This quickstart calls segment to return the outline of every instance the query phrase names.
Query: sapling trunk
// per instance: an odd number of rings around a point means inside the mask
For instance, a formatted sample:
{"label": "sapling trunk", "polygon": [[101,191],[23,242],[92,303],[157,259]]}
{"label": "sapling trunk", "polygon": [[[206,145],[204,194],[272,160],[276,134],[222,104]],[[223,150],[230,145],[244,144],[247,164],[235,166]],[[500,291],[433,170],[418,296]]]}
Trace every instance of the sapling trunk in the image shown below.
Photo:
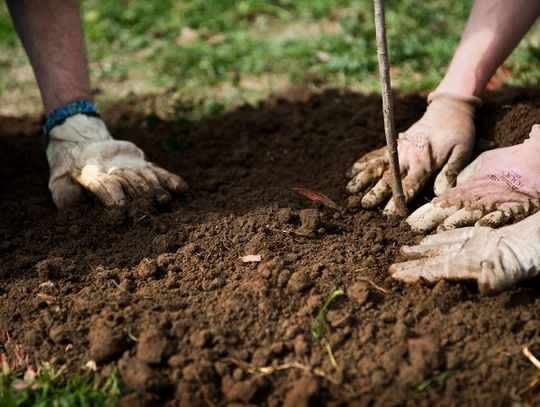
{"label": "sapling trunk", "polygon": [[407,208],[405,200],[399,167],[399,161],[397,147],[397,142],[394,121],[393,99],[391,87],[390,74],[390,68],[388,58],[388,53],[384,9],[384,0],[374,0],[374,13],[376,33],[377,51],[382,98],[383,113],[385,133],[388,152],[389,165],[392,179],[392,192],[397,214],[403,217],[407,215]]}

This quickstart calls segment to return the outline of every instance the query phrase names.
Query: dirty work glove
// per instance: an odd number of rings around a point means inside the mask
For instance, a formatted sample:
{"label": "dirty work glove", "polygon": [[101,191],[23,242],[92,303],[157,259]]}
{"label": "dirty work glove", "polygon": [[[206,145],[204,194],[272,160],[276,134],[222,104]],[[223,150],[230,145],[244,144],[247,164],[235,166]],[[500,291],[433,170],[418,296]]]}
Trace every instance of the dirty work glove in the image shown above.
{"label": "dirty work glove", "polygon": [[[428,107],[421,119],[404,132],[399,134],[398,143],[398,152],[405,196],[407,202],[411,201],[435,171],[442,170],[436,178],[434,190],[437,195],[455,185],[456,177],[469,161],[473,153],[475,135],[474,122],[475,109],[482,103],[479,98],[461,96],[435,91],[428,96]],[[371,185],[375,181],[379,181],[362,197],[361,204],[364,208],[372,208],[381,204],[391,196],[391,181],[386,146],[367,154],[357,161],[347,173],[347,177],[351,179],[346,188],[348,194],[357,194]],[[396,214],[394,202],[390,200],[384,210],[385,214]]]}
{"label": "dirty work glove", "polygon": [[483,153],[463,170],[458,177],[456,187],[448,190],[440,196],[416,210],[407,220],[412,229],[418,232],[427,232],[438,226],[439,231],[472,225],[496,227],[508,222],[517,214],[528,214],[538,208],[540,200],[540,125],[534,125],[528,139],[519,145],[487,151]]}
{"label": "dirty work glove", "polygon": [[520,281],[540,274],[540,212],[516,224],[498,229],[487,227],[471,227],[446,231],[439,234],[428,236],[418,246],[403,246],[400,252],[410,259],[416,259],[392,265],[389,270],[393,278],[407,282],[416,282],[422,278],[431,281],[437,281],[443,279],[453,279],[476,280],[481,293],[490,293],[497,292],[512,286]]}
{"label": "dirty work glove", "polygon": [[97,117],[92,117],[82,114],[76,114],[69,117],[61,124],[54,127],[49,134],[49,141],[46,152],[50,168],[49,188],[55,205],[59,208],[72,206],[83,200],[83,187],[92,193],[107,207],[122,206],[126,201],[126,195],[135,198],[155,199],[159,203],[165,203],[171,199],[171,192],[181,192],[186,190],[187,185],[183,179],[145,160],[143,151],[130,142],[112,139],[103,121]]}

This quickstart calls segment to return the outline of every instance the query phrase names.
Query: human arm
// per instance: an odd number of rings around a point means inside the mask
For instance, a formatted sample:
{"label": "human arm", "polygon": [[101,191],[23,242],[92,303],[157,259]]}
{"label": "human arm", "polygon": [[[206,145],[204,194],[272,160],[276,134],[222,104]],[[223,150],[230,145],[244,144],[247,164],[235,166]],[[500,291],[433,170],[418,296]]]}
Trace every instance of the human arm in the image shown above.
{"label": "human arm", "polygon": [[[432,175],[438,172],[434,189],[435,194],[439,195],[455,185],[457,175],[467,164],[471,157],[474,143],[474,112],[479,103],[478,99],[492,75],[525,34],[540,13],[540,2],[533,0],[476,0],[461,40],[446,74],[434,93],[436,95],[451,95],[456,100],[469,101],[470,109],[455,109],[447,105],[436,114],[432,113],[434,105],[430,103],[424,116],[408,130],[400,134],[398,142],[398,152],[406,199],[410,202]],[[391,194],[386,148],[368,154],[356,162],[347,174],[351,180],[347,186],[347,193],[355,195],[367,191],[362,198],[362,207],[373,208],[385,202]],[[393,204],[391,200],[384,212],[390,214],[395,213]]]}
{"label": "human arm", "polygon": [[75,0],[8,0],[8,5],[16,28],[30,59],[39,87],[48,121],[56,117],[61,120],[53,120],[52,126],[45,126],[48,139],[47,156],[51,170],[49,185],[54,203],[60,208],[76,205],[83,199],[83,188],[91,192],[107,207],[120,206],[126,202],[127,197],[153,199],[160,203],[171,200],[171,193],[184,191],[188,186],[181,178],[145,160],[143,152],[132,143],[113,139],[104,123],[97,115],[95,109],[72,109],[74,114],[58,116],[58,112],[64,112],[78,103],[87,107],[93,105],[85,49],[84,38],[78,5]]}

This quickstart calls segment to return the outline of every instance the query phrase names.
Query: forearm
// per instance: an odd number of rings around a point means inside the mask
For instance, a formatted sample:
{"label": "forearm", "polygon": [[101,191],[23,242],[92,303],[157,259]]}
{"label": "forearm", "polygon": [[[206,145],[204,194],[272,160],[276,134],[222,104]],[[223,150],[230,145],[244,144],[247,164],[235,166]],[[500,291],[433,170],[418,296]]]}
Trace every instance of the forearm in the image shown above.
{"label": "forearm", "polygon": [[540,0],[476,0],[468,20],[464,33],[447,72],[436,91],[447,92],[469,96],[480,96],[490,78],[513,50],[532,25],[540,13]]}
{"label": "forearm", "polygon": [[50,113],[62,105],[80,99],[91,100],[91,94],[85,50],[83,30],[77,2],[73,0],[8,0],[7,3],[17,31],[26,50],[33,68],[40,90],[46,114]]}

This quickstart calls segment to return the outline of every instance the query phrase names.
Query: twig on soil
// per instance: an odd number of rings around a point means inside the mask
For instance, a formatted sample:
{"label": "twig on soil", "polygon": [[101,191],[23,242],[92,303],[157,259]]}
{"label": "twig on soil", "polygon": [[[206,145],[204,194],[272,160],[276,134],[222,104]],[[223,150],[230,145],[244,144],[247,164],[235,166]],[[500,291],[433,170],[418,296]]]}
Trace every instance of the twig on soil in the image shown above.
{"label": "twig on soil", "polygon": [[109,280],[115,285],[115,287],[122,291],[127,292],[128,292],[128,291],[121,287],[120,284],[113,279]]}
{"label": "twig on soil", "polygon": [[[376,289],[386,294],[391,294],[391,291],[388,290],[378,285],[370,279],[366,277],[360,276],[355,278],[361,281],[363,281],[369,284],[375,288]],[[355,270],[355,272],[361,272],[367,270],[367,268],[363,268]]]}
{"label": "twig on soil", "polygon": [[325,347],[331,363],[332,365],[336,370],[339,369],[338,365],[335,358],[332,350],[330,346],[327,342],[326,347]]}
{"label": "twig on soil", "polygon": [[134,221],[135,224],[139,223],[141,221],[147,217],[149,215],[145,214],[144,215]]}
{"label": "twig on soil", "polygon": [[[527,346],[525,347],[524,347],[522,351],[525,357],[540,371],[540,360],[531,352]],[[538,377],[533,378],[527,386],[518,393],[522,396],[526,393],[532,389],[540,385],[540,376],[536,376]]]}
{"label": "twig on soil", "polygon": [[530,383],[523,389],[517,393],[521,396],[522,396],[529,391],[534,388],[540,385],[540,377],[535,377],[537,378],[532,379]]}
{"label": "twig on soil", "polygon": [[140,339],[136,337],[131,331],[131,329],[128,329],[128,330],[127,334],[130,339],[134,342],[138,342],[139,340]]}
{"label": "twig on soil", "polygon": [[529,347],[524,347],[523,349],[523,353],[526,358],[538,369],[540,370],[540,360],[538,360],[535,356],[528,348]]}
{"label": "twig on soil", "polygon": [[394,202],[398,215],[405,217],[407,213],[407,208],[400,174],[394,118],[393,101],[390,78],[390,68],[388,58],[388,49],[386,37],[386,32],[384,8],[384,0],[374,0],[374,13],[376,33],[377,51],[381,87],[384,123],[390,170],[392,181],[392,189]]}
{"label": "twig on soil", "polygon": [[273,366],[255,367],[243,361],[231,358],[226,358],[223,362],[229,362],[237,365],[243,368],[247,371],[252,374],[257,374],[270,375],[278,371],[286,370],[291,369],[299,369],[305,372],[310,373],[323,378],[327,380],[332,384],[339,385],[340,383],[329,376],[326,372],[321,369],[308,366],[299,362],[294,362]]}

